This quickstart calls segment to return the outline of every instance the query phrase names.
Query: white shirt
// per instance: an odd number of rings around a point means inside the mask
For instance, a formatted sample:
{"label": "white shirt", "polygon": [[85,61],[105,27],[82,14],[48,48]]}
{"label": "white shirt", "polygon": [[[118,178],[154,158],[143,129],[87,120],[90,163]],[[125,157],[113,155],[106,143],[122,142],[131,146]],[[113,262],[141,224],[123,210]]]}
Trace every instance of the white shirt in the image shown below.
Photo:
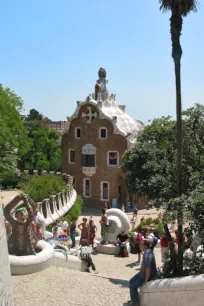
{"label": "white shirt", "polygon": [[147,237],[148,240],[151,241],[152,244],[154,240],[154,236],[155,237],[153,233],[150,233]]}
{"label": "white shirt", "polygon": [[62,230],[67,230],[68,226],[68,225],[67,221],[61,221],[60,224],[60,228],[61,226]]}

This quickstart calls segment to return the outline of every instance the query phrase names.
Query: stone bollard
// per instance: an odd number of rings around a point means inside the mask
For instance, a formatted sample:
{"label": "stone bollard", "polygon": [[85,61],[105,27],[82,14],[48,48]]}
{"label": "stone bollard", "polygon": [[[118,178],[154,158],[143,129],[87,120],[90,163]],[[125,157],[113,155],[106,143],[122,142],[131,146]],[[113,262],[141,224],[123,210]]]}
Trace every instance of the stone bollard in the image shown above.
{"label": "stone bollard", "polygon": [[57,176],[61,176],[61,172],[57,172],[56,174]]}
{"label": "stone bollard", "polygon": [[47,171],[45,170],[44,169],[41,173],[41,175],[47,175]]}
{"label": "stone bollard", "polygon": [[54,175],[56,173],[53,171],[48,172],[51,174],[49,175]]}
{"label": "stone bollard", "polygon": [[29,175],[29,170],[24,170],[24,174],[27,175]]}
{"label": "stone bollard", "polygon": [[38,174],[38,170],[33,170],[33,174],[37,176]]}
{"label": "stone bollard", "polygon": [[12,292],[11,281],[10,268],[8,250],[6,237],[6,233],[5,229],[4,220],[1,201],[0,204],[0,300],[3,304],[0,305],[14,306],[13,296]]}

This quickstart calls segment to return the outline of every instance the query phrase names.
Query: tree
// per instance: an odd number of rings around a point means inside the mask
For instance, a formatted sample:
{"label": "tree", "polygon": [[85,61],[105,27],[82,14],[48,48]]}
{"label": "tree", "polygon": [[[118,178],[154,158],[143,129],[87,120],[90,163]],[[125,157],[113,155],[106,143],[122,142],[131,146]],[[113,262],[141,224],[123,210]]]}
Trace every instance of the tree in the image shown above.
{"label": "tree", "polygon": [[17,162],[24,150],[22,143],[26,144],[26,132],[20,117],[20,112],[22,109],[23,103],[22,99],[13,92],[8,88],[4,88],[0,83],[0,173],[16,168]]}
{"label": "tree", "polygon": [[33,120],[42,121],[43,119],[43,115],[38,112],[37,110],[33,109],[31,109],[27,117],[27,120],[30,121],[35,121]]}
{"label": "tree", "polygon": [[[178,197],[177,193],[176,170],[176,122],[169,117],[164,117],[153,120],[151,124],[145,127],[143,133],[137,140],[135,148],[126,151],[123,160],[123,167],[126,173],[127,185],[130,191],[136,193],[144,195],[158,207],[165,205],[169,214],[183,212],[187,209],[184,199],[191,197],[197,187],[204,181],[204,148],[203,144],[204,136],[204,106],[195,103],[195,106],[183,112],[184,119],[183,122],[183,153],[182,166],[183,188],[184,196]],[[178,262],[178,258],[172,248],[172,258],[175,262],[173,275],[178,276],[181,274]],[[188,211],[190,211],[190,205],[188,205]],[[194,212],[194,221],[196,219]],[[165,229],[168,231],[166,225]],[[193,202],[192,200],[187,202]]]}
{"label": "tree", "polygon": [[[181,111],[182,113],[181,86],[181,75],[180,71],[181,69],[180,65],[181,65],[182,50],[180,42],[180,38],[182,30],[183,18],[189,14],[192,11],[197,12],[196,4],[196,0],[158,0],[161,4],[161,10],[166,11],[171,10],[171,15],[170,22],[172,46],[172,55],[174,62],[175,69],[176,87],[176,103],[177,125],[177,192],[178,196],[182,196],[182,118]],[[179,242],[178,246],[179,268],[180,274],[182,274],[183,268],[183,255],[182,218],[182,211],[178,213],[178,238]]]}
{"label": "tree", "polygon": [[58,143],[58,136],[57,132],[53,130],[49,130],[43,127],[41,121],[25,121],[24,123],[26,127],[28,134],[28,149],[21,159],[19,165],[21,169],[36,170],[34,169],[41,170],[59,170],[61,167],[62,159],[60,146],[59,148]]}

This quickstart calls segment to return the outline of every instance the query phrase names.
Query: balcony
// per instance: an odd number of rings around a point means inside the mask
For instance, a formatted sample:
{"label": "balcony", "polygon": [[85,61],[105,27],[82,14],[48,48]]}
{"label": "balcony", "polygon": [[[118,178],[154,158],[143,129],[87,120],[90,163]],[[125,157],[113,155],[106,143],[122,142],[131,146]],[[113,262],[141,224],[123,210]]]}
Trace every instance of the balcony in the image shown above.
{"label": "balcony", "polygon": [[96,167],[82,167],[82,172],[87,176],[91,176],[96,173]]}

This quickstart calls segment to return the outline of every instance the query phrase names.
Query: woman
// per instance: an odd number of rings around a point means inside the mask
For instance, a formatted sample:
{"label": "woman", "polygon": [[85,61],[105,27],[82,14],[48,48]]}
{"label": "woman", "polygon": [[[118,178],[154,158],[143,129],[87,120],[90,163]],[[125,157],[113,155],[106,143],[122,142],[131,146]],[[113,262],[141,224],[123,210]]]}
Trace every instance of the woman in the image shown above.
{"label": "woman", "polygon": [[101,221],[100,219],[101,229],[101,236],[103,240],[102,239],[102,244],[107,244],[105,237],[106,231],[106,227],[108,227],[108,217],[107,217],[105,209],[103,209],[102,212]]}
{"label": "woman", "polygon": [[83,221],[82,223],[78,225],[78,227],[81,231],[80,245],[81,245],[81,241],[83,240],[87,240],[89,243],[90,235],[90,227],[88,223],[87,222],[87,218],[83,218],[82,221]]}
{"label": "woman", "polygon": [[73,219],[70,225],[69,229],[70,235],[72,242],[71,248],[75,248],[75,244],[76,232],[76,218],[73,218]]}
{"label": "woman", "polygon": [[137,208],[135,208],[133,212],[133,216],[130,223],[132,224],[132,231],[136,226],[138,212]]}
{"label": "woman", "polygon": [[89,224],[90,226],[90,243],[92,246],[93,248],[94,244],[94,240],[96,235],[97,229],[96,225],[94,225],[94,221],[92,220],[91,219]]}

